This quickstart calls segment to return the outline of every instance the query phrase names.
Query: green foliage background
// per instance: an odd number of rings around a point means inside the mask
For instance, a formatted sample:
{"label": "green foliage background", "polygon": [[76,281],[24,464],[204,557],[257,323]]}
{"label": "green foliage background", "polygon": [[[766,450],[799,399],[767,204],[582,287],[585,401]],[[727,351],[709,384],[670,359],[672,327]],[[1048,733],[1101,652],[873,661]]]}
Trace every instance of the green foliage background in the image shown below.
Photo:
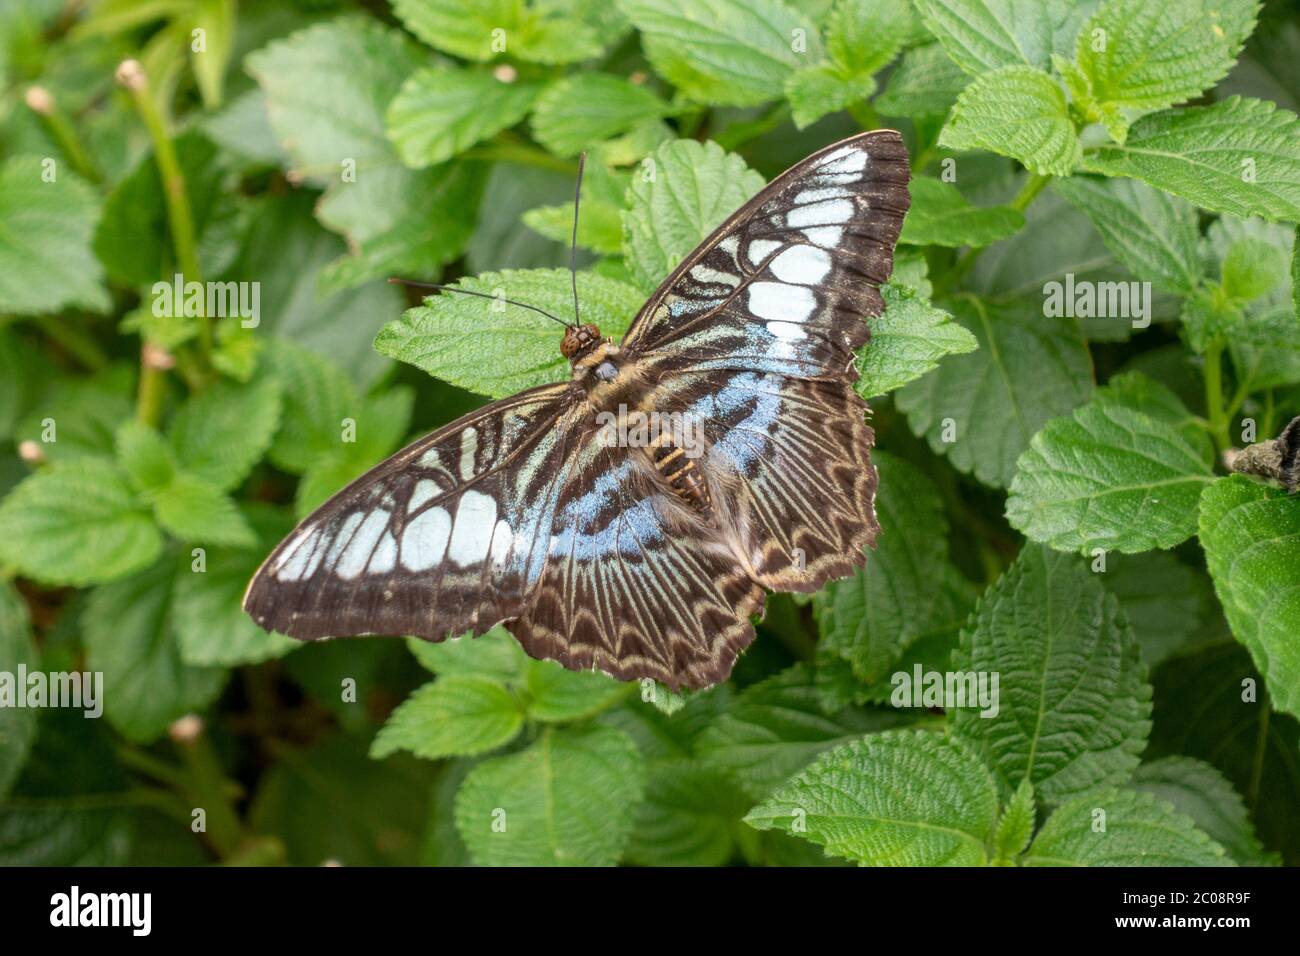
{"label": "green foliage background", "polygon": [[[1260,480],[1222,474],[1221,452],[1271,435],[1300,408],[1300,276],[1294,232],[1300,213],[1300,8],[1251,0],[496,0],[13,1],[0,18],[0,668],[102,671],[105,716],[0,708],[0,863],[778,864],[1269,865],[1300,862],[1300,501]],[[766,180],[821,145],[879,125],[902,129],[914,160],[913,200],[882,315],[859,362],[878,433],[882,537],[865,570],[806,601],[778,595],[727,685],[686,697],[529,660],[505,632],[444,644],[359,639],[306,646],[257,630],[238,608],[249,575],[297,518],[405,442],[492,398],[566,374],[553,324],[470,297],[407,298],[384,277],[441,280],[568,311],[566,260],[577,153],[590,151],[581,229],[583,314],[616,335],[675,261]],[[891,675],[917,667],[998,672],[999,714],[891,707]],[[260,322],[153,313],[153,283],[183,277],[260,283]],[[1154,321],[1045,316],[1044,293],[1069,275],[1077,282],[1150,281]]]}

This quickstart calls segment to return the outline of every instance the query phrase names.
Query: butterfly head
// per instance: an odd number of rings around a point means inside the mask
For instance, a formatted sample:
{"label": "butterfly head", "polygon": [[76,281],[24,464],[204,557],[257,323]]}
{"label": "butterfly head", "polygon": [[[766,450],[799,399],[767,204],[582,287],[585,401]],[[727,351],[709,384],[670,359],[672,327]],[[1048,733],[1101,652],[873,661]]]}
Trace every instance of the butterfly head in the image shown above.
{"label": "butterfly head", "polygon": [[561,345],[561,354],[575,364],[601,342],[600,332],[594,324],[587,323],[577,326],[571,326],[566,330]]}

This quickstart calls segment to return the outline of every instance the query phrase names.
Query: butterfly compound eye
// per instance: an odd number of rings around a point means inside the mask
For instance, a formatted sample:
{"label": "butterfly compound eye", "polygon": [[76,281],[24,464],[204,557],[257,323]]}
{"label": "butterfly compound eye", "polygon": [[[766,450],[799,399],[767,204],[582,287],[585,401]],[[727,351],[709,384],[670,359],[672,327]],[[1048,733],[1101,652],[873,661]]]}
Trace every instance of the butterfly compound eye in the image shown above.
{"label": "butterfly compound eye", "polygon": [[586,351],[599,341],[600,334],[598,328],[592,324],[584,324],[584,325],[567,329],[561,344],[561,352],[564,357],[571,359]]}

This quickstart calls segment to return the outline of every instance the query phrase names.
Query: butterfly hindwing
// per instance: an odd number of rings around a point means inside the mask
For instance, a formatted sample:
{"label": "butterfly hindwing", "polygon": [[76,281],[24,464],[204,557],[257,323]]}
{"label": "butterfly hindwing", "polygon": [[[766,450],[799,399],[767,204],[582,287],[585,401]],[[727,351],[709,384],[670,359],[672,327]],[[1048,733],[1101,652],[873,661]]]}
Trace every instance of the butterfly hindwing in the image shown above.
{"label": "butterfly hindwing", "polygon": [[534,389],[474,412],[401,451],[348,486],[309,516],[266,560],[249,587],[244,607],[259,625],[303,639],[360,634],[415,635],[435,640],[468,632],[481,633],[499,621],[522,613],[542,570],[553,510],[559,497],[566,431],[555,423],[572,410],[572,392],[566,384]]}
{"label": "butterfly hindwing", "polygon": [[651,677],[670,687],[703,688],[726,678],[738,653],[754,638],[750,617],[761,610],[765,593],[738,564],[724,540],[661,486],[639,449],[605,447],[590,439],[580,443],[571,466],[573,470],[557,508],[548,565],[528,612],[506,625],[533,656],[554,659],[573,669],[598,669],[622,679]]}

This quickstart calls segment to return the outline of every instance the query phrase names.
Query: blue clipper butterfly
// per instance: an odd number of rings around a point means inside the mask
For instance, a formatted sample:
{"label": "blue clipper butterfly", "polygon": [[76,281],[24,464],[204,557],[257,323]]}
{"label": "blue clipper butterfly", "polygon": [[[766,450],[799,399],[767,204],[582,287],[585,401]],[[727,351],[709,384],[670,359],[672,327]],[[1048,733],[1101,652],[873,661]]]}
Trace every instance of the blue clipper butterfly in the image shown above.
{"label": "blue clipper butterfly", "polygon": [[[560,346],[573,367],[570,381],[533,388],[470,413],[409,446],[349,485],[302,522],[268,557],[249,586],[243,607],[260,626],[306,640],[335,636],[414,635],[431,641],[484,632],[501,621],[531,656],[624,679],[652,678],[672,688],[700,689],[724,680],[755,633],[751,617],[763,610],[766,589],[809,593],[859,567],[878,532],[867,404],[855,392],[855,353],[870,337],[865,320],[884,311],[879,288],[891,274],[893,252],[909,202],[907,153],[898,132],[883,130],[860,134],[816,152],[774,180],[718,227],[662,283],[616,346],[591,325],[570,325]],[[652,413],[699,426],[693,456],[681,430],[663,429],[649,442],[604,441],[610,417]]]}

